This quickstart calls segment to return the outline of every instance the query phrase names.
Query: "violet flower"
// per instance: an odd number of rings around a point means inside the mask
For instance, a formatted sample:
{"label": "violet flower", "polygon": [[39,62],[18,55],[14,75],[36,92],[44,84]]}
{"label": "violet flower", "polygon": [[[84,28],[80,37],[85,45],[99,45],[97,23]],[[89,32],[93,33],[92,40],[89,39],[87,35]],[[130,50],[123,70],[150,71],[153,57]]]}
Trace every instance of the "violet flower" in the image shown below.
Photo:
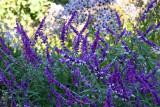
{"label": "violet flower", "polygon": [[91,80],[88,80],[86,76],[81,75],[81,73],[79,68],[75,68],[74,71],[73,80],[74,78],[74,84],[78,84],[76,86],[78,85],[78,87],[80,83],[79,82],[78,78],[82,79],[81,80],[81,82],[84,82],[86,88],[89,87],[91,88],[92,86],[93,88],[93,84],[89,81]]}
{"label": "violet flower", "polygon": [[78,54],[79,46],[79,45],[81,41],[81,37],[82,37],[80,33],[76,30],[75,29],[71,24],[70,26],[72,30],[73,28],[73,30],[77,35],[78,33],[78,38],[76,40],[76,36],[74,40],[74,46],[73,48],[75,51],[76,56]]}
{"label": "violet flower", "polygon": [[52,58],[50,58],[49,50],[47,49],[50,47],[47,46],[46,52],[48,61],[49,61],[51,67],[52,67],[54,62],[53,62]]}
{"label": "violet flower", "polygon": [[25,92],[26,98],[28,95],[27,88],[24,83],[22,79],[21,80],[21,84],[20,88]]}
{"label": "violet flower", "polygon": [[112,89],[110,88],[108,88],[106,95],[107,93],[106,98],[107,99],[103,102],[104,106],[105,107],[114,107],[112,97],[112,92],[111,94]]}
{"label": "violet flower", "polygon": [[146,31],[144,35],[145,37],[146,35],[146,33],[147,35],[154,26],[154,24],[152,24]]}
{"label": "violet flower", "polygon": [[156,91],[150,90],[154,98],[153,101],[155,101],[157,104],[157,106],[160,106],[160,99],[158,95],[158,91]]}
{"label": "violet flower", "polygon": [[2,47],[0,47],[0,54],[3,54],[4,52],[2,49]]}
{"label": "violet flower", "polygon": [[159,29],[160,25],[160,21],[155,27],[153,31],[153,33],[155,33],[158,27]]}
{"label": "violet flower", "polygon": [[89,103],[89,99],[84,95],[83,100],[84,103]]}
{"label": "violet flower", "polygon": [[118,42],[119,40],[124,34],[126,32],[126,28],[124,28],[120,35],[116,36],[118,38]]}
{"label": "violet flower", "polygon": [[54,76],[52,72],[49,68],[50,67],[46,66],[45,75],[45,77],[52,78],[54,78]]}
{"label": "violet flower", "polygon": [[88,19],[86,23],[80,32],[81,35],[85,30],[86,29],[88,28],[89,23],[93,22],[91,21],[90,20],[90,13],[89,11]]}
{"label": "violet flower", "polygon": [[71,29],[78,35],[76,36],[80,35],[82,37],[81,35],[83,35],[77,31],[72,25],[70,25]]}
{"label": "violet flower", "polygon": [[51,91],[57,98],[62,104],[67,104],[68,101],[63,97],[62,96],[62,95],[58,93],[53,89],[52,85],[50,85],[50,89]]}
{"label": "violet flower", "polygon": [[96,36],[96,38],[93,43],[91,47],[91,51],[92,49],[91,54],[91,55],[94,54],[98,44],[98,40],[100,39],[99,32],[100,34],[99,30],[100,32],[100,27],[95,34]]}
{"label": "violet flower", "polygon": [[48,93],[48,97],[51,101],[52,100],[52,96],[49,94]]}
{"label": "violet flower", "polygon": [[[44,30],[42,29],[46,18],[45,16],[42,20],[41,24],[39,25],[38,29],[35,34],[34,39],[34,40],[31,45],[31,46],[35,46],[36,43],[35,40],[36,42],[39,35],[41,39],[43,39],[42,34],[43,36],[43,32],[40,30]],[[43,40],[44,44],[46,40]]]}
{"label": "violet flower", "polygon": [[76,75],[73,75],[72,77],[74,86],[77,87],[81,88],[80,87],[80,83]]}
{"label": "violet flower", "polygon": [[145,38],[144,34],[142,34],[137,28],[136,30],[139,36],[141,36],[141,39],[145,42],[151,46],[156,47],[157,45],[156,44],[152,42],[148,39]]}
{"label": "violet flower", "polygon": [[[5,52],[7,55],[11,55],[11,52],[6,45],[3,40],[1,36],[0,37],[0,44],[3,46],[3,50],[5,50]],[[0,53],[3,53],[2,50]]]}
{"label": "violet flower", "polygon": [[25,103],[24,107],[31,107],[27,101],[23,99],[24,104]]}
{"label": "violet flower", "polygon": [[70,62],[71,64],[75,64],[74,63],[78,65],[80,65],[84,63],[85,63],[85,61],[79,58],[75,58],[71,56],[70,56],[66,53],[56,47],[55,46],[55,51],[56,51],[61,54],[65,59],[66,57],[67,62]]}
{"label": "violet flower", "polygon": [[85,38],[83,38],[81,49],[81,59],[85,58],[84,59],[89,55],[87,55],[88,53],[87,42],[88,44],[87,38],[90,32],[90,31],[86,34]]}
{"label": "violet flower", "polygon": [[157,2],[157,0],[154,0],[147,8],[143,13],[141,17],[140,16],[140,20],[145,20],[146,12],[147,14],[149,10],[151,10],[149,9],[153,7],[153,4]]}
{"label": "violet flower", "polygon": [[108,48],[108,44],[106,42],[105,49],[103,51],[102,56],[99,60],[98,63],[102,63],[104,60],[106,56]]}
{"label": "violet flower", "polygon": [[116,33],[103,25],[103,28],[107,28],[105,29],[110,32],[112,35],[116,35]]}
{"label": "violet flower", "polygon": [[64,21],[63,27],[61,31],[61,36],[59,37],[61,41],[61,46],[64,46],[65,45],[64,40],[68,38],[65,37],[65,32],[66,28],[65,23]]}
{"label": "violet flower", "polygon": [[26,52],[22,53],[26,56],[25,59],[30,62],[36,67],[38,68],[36,60],[40,62],[41,63],[42,63],[41,58],[38,57],[34,52],[34,50],[33,52],[31,46],[30,48],[31,41],[28,37],[23,29],[22,25],[20,23],[20,27],[17,21],[16,22],[17,27],[14,27],[17,29],[17,33],[21,34],[22,40],[24,42],[22,42],[24,46],[24,51]]}
{"label": "violet flower", "polygon": [[12,95],[12,106],[15,107],[16,107],[16,103],[14,98],[12,94],[11,97]]}
{"label": "violet flower", "polygon": [[119,27],[119,30],[122,26],[121,23],[120,18],[117,12],[115,12],[117,19]]}
{"label": "violet flower", "polygon": [[69,27],[71,23],[74,23],[72,21],[76,15],[77,11],[75,10],[72,14],[72,15],[67,24],[66,25],[66,29],[68,32],[68,27]]}
{"label": "violet flower", "polygon": [[[48,82],[54,84],[55,84],[60,88],[65,90],[66,91],[65,95],[68,96],[68,100],[71,104],[77,100],[75,99],[74,98],[74,97],[67,87],[60,83],[59,81],[55,80],[55,78],[53,78],[50,76],[48,76],[49,80]],[[55,95],[56,93],[57,98],[59,99],[60,98],[61,99],[62,98],[58,93],[53,90],[52,86],[51,85],[51,90]]]}
{"label": "violet flower", "polygon": [[157,70],[156,68],[154,71],[145,77],[147,79],[154,75],[155,75],[155,74]]}
{"label": "violet flower", "polygon": [[137,96],[135,105],[136,107],[140,107],[140,100],[138,96]]}
{"label": "violet flower", "polygon": [[132,53],[129,49],[127,45],[127,42],[126,44],[123,40],[121,41],[122,45],[126,46],[124,47],[126,51],[126,52],[131,53]]}

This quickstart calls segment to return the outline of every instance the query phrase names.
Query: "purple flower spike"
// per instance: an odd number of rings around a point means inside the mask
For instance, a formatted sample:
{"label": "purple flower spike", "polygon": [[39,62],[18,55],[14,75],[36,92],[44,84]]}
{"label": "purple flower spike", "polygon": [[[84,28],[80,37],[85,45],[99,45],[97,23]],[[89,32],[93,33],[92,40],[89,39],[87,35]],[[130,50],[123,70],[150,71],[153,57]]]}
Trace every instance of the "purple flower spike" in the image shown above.
{"label": "purple flower spike", "polygon": [[27,101],[25,100],[22,101],[25,103],[24,107],[31,107]]}
{"label": "purple flower spike", "polygon": [[116,35],[116,33],[111,30],[103,25],[103,28],[107,28],[105,29],[111,33],[111,34]]}
{"label": "purple flower spike", "polygon": [[65,45],[64,40],[68,38],[65,37],[65,32],[66,28],[65,23],[64,21],[63,27],[61,32],[61,36],[59,37],[60,39],[62,44],[60,45],[63,46]]}
{"label": "purple flower spike", "polygon": [[[6,54],[11,55],[11,52],[6,45],[3,40],[1,36],[0,39],[0,43],[3,47],[3,49],[4,49]],[[1,51],[1,53],[2,53],[2,52]]]}
{"label": "purple flower spike", "polygon": [[81,35],[81,33],[80,33],[71,25],[70,24],[71,29],[78,35]]}
{"label": "purple flower spike", "polygon": [[48,93],[48,97],[51,101],[52,100],[52,96],[49,94]]}
{"label": "purple flower spike", "polygon": [[122,27],[121,23],[120,18],[117,12],[114,13],[116,14],[119,27],[120,29]]}
{"label": "purple flower spike", "polygon": [[139,36],[143,36],[143,35],[136,27],[136,30]]}
{"label": "purple flower spike", "polygon": [[36,42],[34,41],[37,41],[37,37],[40,36],[42,39],[43,32],[40,30],[44,30],[42,29],[46,18],[45,16],[42,20],[41,24],[39,25],[38,29],[35,34],[34,39],[34,40],[31,45],[31,46],[35,46]]}
{"label": "purple flower spike", "polygon": [[66,99],[62,97],[62,95],[58,93],[53,89],[52,85],[50,85],[50,89],[55,96],[57,97],[58,101],[60,101],[65,104],[67,101]]}
{"label": "purple flower spike", "polygon": [[160,25],[160,21],[155,27],[153,31],[153,33],[155,33],[158,27],[159,29]]}
{"label": "purple flower spike", "polygon": [[100,39],[99,33],[100,29],[100,27],[95,34],[96,36],[96,38],[93,43],[91,47],[91,51],[92,49],[91,54],[94,54],[98,44],[98,40]]}
{"label": "purple flower spike", "polygon": [[85,96],[82,98],[84,98],[83,102],[85,103],[89,103],[89,99]]}
{"label": "purple flower spike", "polygon": [[31,41],[26,34],[26,33],[23,29],[22,25],[20,23],[20,26],[16,20],[16,23],[17,27],[15,27],[17,30],[17,34],[18,32],[21,36],[23,45],[24,45],[24,51],[26,52],[22,53],[25,55],[26,60],[30,62],[37,68],[38,68],[37,62],[38,60],[41,64],[42,63],[41,58],[40,58],[34,53],[35,52],[31,50],[33,49],[29,46],[31,46]]}
{"label": "purple flower spike", "polygon": [[147,14],[149,10],[151,10],[149,9],[153,7],[153,4],[157,2],[157,0],[154,0],[147,8],[142,15],[140,19],[141,20],[145,20],[146,12]]}
{"label": "purple flower spike", "polygon": [[12,95],[12,103],[13,105],[11,106],[16,107],[16,103],[14,98],[12,94],[11,97]]}
{"label": "purple flower spike", "polygon": [[153,72],[145,77],[147,79],[152,76],[155,75],[155,74],[157,70],[156,68]]}
{"label": "purple flower spike", "polygon": [[106,95],[107,93],[106,100],[103,102],[104,106],[105,107],[114,107],[112,98],[112,94],[111,93],[112,89],[110,88],[108,88],[107,92]]}
{"label": "purple flower spike", "polygon": [[156,47],[157,45],[149,40],[150,39],[146,39],[144,35],[137,29],[136,30],[139,36],[141,36],[141,39],[145,42],[149,44],[151,46]]}
{"label": "purple flower spike", "polygon": [[126,46],[124,47],[126,51],[126,52],[130,52],[129,47],[128,49],[127,42],[126,44],[123,40],[121,41],[122,45]]}
{"label": "purple flower spike", "polygon": [[49,61],[51,67],[52,67],[54,62],[53,62],[52,58],[50,58],[49,50],[47,49],[50,47],[47,46],[46,52],[48,61]]}
{"label": "purple flower spike", "polygon": [[126,28],[124,28],[124,29],[120,35],[116,36],[118,39],[118,40],[123,36],[126,31]]}
{"label": "purple flower spike", "polygon": [[135,105],[136,107],[140,107],[140,101],[138,100],[140,100],[138,96],[137,97]]}
{"label": "purple flower spike", "polygon": [[77,11],[75,10],[72,15],[67,24],[66,26],[67,30],[69,25],[70,26],[71,23],[74,23],[72,21],[76,15]]}
{"label": "purple flower spike", "polygon": [[88,51],[87,44],[87,38],[90,32],[90,31],[86,34],[85,38],[83,38],[81,50],[81,59],[83,56],[84,58],[86,54],[87,56]]}
{"label": "purple flower spike", "polygon": [[152,24],[146,31],[144,35],[145,37],[146,35],[147,34],[148,34],[150,30],[154,27],[154,24]]}
{"label": "purple flower spike", "polygon": [[86,29],[88,28],[89,23],[93,22],[91,21],[90,20],[90,13],[89,11],[88,19],[86,23],[80,32],[81,35],[85,30]]}

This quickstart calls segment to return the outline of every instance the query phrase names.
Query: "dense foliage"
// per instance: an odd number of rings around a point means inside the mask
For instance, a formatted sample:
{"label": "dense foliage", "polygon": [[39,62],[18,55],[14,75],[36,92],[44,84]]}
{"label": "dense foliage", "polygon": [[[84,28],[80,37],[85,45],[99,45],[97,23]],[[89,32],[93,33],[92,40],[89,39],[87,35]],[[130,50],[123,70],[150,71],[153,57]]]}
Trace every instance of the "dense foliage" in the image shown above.
{"label": "dense foliage", "polygon": [[[153,23],[144,29],[145,23],[148,20],[146,15],[153,15],[151,14],[147,14],[151,8],[158,6],[157,0],[150,3],[139,19],[141,25],[137,24],[137,27],[132,31],[128,31],[123,25],[118,12],[115,11],[118,32],[104,25],[93,31],[92,21],[89,12],[86,22],[79,32],[73,25],[76,18],[77,13],[76,9],[68,21],[64,21],[61,30],[60,35],[58,35],[60,41],[59,48],[55,45],[53,46],[48,42],[49,38],[43,34],[43,27],[45,24],[46,17],[43,18],[36,32],[33,41],[28,37],[22,25],[16,19],[16,25],[15,30],[21,37],[22,51],[18,51],[14,52],[12,48],[8,45],[2,37],[0,37],[0,87],[1,95],[0,104],[3,106],[12,106],[14,107],[25,106],[29,107],[34,106],[55,106],[59,107],[64,106],[91,106],[95,107],[99,106],[110,107],[134,106],[138,107],[145,106],[149,107],[156,106],[160,106],[160,64],[159,60],[160,56],[160,47],[158,42],[149,39],[149,36],[154,36],[160,33],[160,22]],[[37,46],[38,42],[45,47],[45,51],[40,52]],[[107,33],[108,38],[102,37],[101,28],[105,29]],[[71,42],[69,40],[72,30],[74,38]],[[73,45],[67,45],[69,43]]]}

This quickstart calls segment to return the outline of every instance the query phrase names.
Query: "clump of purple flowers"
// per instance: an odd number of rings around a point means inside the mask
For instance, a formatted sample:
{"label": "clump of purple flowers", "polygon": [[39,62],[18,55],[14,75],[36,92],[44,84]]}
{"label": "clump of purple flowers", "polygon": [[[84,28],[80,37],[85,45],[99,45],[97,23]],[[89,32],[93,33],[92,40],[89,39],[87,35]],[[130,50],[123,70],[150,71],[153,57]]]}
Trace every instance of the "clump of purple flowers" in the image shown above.
{"label": "clump of purple flowers", "polygon": [[[26,60],[35,66],[35,70],[28,69],[33,72],[25,72],[31,74],[24,77],[28,78],[25,80],[21,78],[18,82],[17,78],[15,77],[16,71],[8,64],[12,61],[4,60],[4,67],[8,69],[4,70],[0,68],[0,82],[1,86],[7,88],[11,97],[11,102],[10,106],[16,107],[19,100],[15,96],[26,98],[22,100],[24,105],[29,107],[36,104],[32,104],[32,100],[35,103],[34,98],[31,94],[35,94],[37,96],[42,93],[36,93],[39,89],[33,90],[35,89],[30,90],[30,87],[34,87],[34,83],[36,83],[36,87],[44,87],[43,91],[41,96],[48,98],[48,103],[53,106],[59,107],[64,106],[102,106],[106,107],[123,106],[128,106],[133,103],[137,107],[146,105],[145,100],[139,95],[143,95],[147,100],[147,101],[152,103],[152,105],[160,106],[159,86],[159,82],[157,72],[160,67],[159,63],[154,63],[147,59],[152,58],[147,54],[143,53],[143,47],[146,53],[146,48],[142,45],[140,49],[142,49],[142,55],[146,60],[145,62],[139,58],[139,50],[133,46],[130,46],[130,40],[134,40],[134,45],[139,44],[140,46],[141,41],[148,44],[152,47],[159,48],[156,44],[147,39],[146,34],[148,34],[154,26],[153,23],[143,34],[136,28],[138,35],[131,36],[131,32],[127,31],[127,29],[118,29],[123,31],[119,35],[110,29],[104,26],[102,26],[113,35],[117,35],[113,38],[115,38],[116,42],[115,46],[111,46],[105,38],[101,37],[100,33],[100,27],[94,34],[96,38],[95,38],[92,43],[89,43],[88,39],[90,35],[91,31],[90,31],[85,34],[83,33],[89,28],[90,20],[90,13],[86,23],[79,33],[72,24],[72,20],[76,17],[76,11],[74,11],[70,19],[67,24],[64,22],[60,37],[62,49],[58,47],[53,48],[53,53],[50,55],[49,51],[50,45],[46,44],[46,52],[47,66],[38,66],[44,63],[40,57],[34,52],[32,46],[36,45],[38,35],[42,39],[44,44],[48,42],[47,41],[47,37],[43,37],[42,29],[46,16],[42,21],[35,35],[34,43],[31,41],[26,34],[21,24],[20,25],[16,22],[17,28],[16,26],[17,32],[21,34],[22,42],[24,46],[24,55]],[[74,39],[73,51],[71,51],[66,47],[64,42],[68,42],[66,36],[70,27],[77,35]],[[7,53],[6,54],[10,55],[11,53],[8,48],[4,43],[2,38],[0,36],[0,42],[3,48],[3,52],[1,48],[0,53],[1,54]],[[66,75],[66,84],[62,84],[60,81],[59,76],[63,76]],[[123,28],[118,13],[116,12],[117,19],[119,28]],[[36,81],[29,79],[31,75],[37,74],[38,81]],[[153,3],[148,7],[148,8],[152,7]],[[50,57],[54,54],[54,58]],[[119,101],[123,103],[119,105]],[[126,36],[122,36],[126,33],[127,32]],[[16,94],[20,91],[19,95]],[[118,44],[120,40],[120,45]],[[146,98],[149,96],[149,99]],[[120,47],[124,47],[124,49]],[[123,52],[125,48],[125,52]],[[59,56],[55,56],[58,54]],[[40,101],[37,103],[41,103]]]}

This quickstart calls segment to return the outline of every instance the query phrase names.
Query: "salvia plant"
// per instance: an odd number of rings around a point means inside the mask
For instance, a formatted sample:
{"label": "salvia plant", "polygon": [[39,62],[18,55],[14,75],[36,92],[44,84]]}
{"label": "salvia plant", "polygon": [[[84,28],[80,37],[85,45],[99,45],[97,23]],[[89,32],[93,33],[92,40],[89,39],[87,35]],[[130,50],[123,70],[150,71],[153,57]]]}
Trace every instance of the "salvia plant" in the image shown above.
{"label": "salvia plant", "polygon": [[[21,35],[21,44],[23,44],[23,53],[19,57],[15,58],[13,53],[5,43],[3,38],[0,36],[0,58],[1,62],[0,75],[0,86],[1,96],[0,103],[2,107],[10,106],[17,107],[23,106],[28,107],[54,106],[59,107],[68,106],[83,107],[102,107],[100,106],[109,107],[121,107],[125,106],[132,107],[134,106],[139,107],[143,106],[148,107],[160,106],[160,80],[159,76],[160,68],[160,62],[158,62],[160,51],[160,47],[155,43],[148,39],[146,35],[147,35],[149,31],[153,31],[159,27],[159,24],[150,26],[144,33],[140,29],[136,28],[136,33],[129,31],[125,28],[124,29],[118,12],[115,12],[118,24],[117,30],[118,29],[120,33],[118,33],[104,25],[102,27],[111,35],[108,35],[111,40],[106,40],[101,34],[100,27],[94,32],[89,26],[91,22],[89,13],[87,20],[83,28],[79,32],[73,25],[73,21],[76,17],[77,11],[75,10],[68,22],[64,22],[59,37],[61,43],[61,47],[52,46],[48,43],[48,39],[42,31],[46,17],[43,19],[36,32],[33,41],[27,36],[23,28],[23,26],[16,21],[16,32]],[[74,37],[72,50],[66,44],[68,39],[67,37],[69,28],[77,35]],[[43,53],[43,57],[37,50],[36,45],[41,39],[47,50]],[[95,38],[91,41],[87,40],[91,34]],[[153,47],[157,51],[150,51]],[[84,33],[87,29],[88,33]],[[152,2],[156,2],[156,0]]]}

